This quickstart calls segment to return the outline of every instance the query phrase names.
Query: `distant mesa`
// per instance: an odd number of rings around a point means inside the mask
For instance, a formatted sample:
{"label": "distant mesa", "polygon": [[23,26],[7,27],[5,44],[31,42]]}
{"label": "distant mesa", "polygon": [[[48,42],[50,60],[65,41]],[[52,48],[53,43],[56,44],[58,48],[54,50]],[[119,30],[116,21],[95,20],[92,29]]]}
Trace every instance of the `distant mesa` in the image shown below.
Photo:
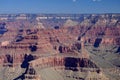
{"label": "distant mesa", "polygon": [[74,21],[70,19],[66,20],[66,22],[64,24],[65,27],[70,27],[79,25],[78,24],[78,22]]}

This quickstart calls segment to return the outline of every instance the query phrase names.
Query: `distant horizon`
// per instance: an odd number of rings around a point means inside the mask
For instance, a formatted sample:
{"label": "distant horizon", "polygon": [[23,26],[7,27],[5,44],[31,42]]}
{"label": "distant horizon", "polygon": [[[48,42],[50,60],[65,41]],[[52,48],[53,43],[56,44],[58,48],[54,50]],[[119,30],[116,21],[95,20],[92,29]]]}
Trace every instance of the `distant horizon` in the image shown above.
{"label": "distant horizon", "polygon": [[4,14],[3,15],[16,14],[47,14],[45,15],[50,14],[59,14],[57,15],[62,14],[74,14],[72,15],[76,14],[80,15],[78,14],[120,14],[120,13],[0,13],[0,15]]}
{"label": "distant horizon", "polygon": [[29,13],[34,14],[94,14],[111,13],[120,13],[120,4],[119,6],[120,0],[30,0],[32,1],[26,0],[1,0],[0,3],[0,14],[20,14],[25,13],[25,14]]}

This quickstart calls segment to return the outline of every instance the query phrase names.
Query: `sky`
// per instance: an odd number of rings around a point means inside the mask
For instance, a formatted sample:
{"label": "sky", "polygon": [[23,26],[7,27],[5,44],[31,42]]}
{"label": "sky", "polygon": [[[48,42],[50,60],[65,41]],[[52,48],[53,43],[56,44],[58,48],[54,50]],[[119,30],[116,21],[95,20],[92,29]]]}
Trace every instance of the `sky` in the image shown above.
{"label": "sky", "polygon": [[120,13],[120,0],[0,0],[0,13],[78,13],[76,14],[81,13]]}

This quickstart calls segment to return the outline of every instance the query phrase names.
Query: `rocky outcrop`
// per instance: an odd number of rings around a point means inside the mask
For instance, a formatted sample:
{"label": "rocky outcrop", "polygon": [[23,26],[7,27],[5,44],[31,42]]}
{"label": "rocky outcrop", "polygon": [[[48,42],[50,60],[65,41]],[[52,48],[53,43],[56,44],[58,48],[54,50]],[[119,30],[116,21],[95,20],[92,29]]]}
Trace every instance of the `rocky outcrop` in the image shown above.
{"label": "rocky outcrop", "polygon": [[78,22],[73,21],[69,19],[69,20],[66,21],[64,25],[65,26],[69,26],[67,27],[74,26],[78,25]]}
{"label": "rocky outcrop", "polygon": [[42,68],[46,67],[50,67],[51,65],[51,67],[60,66],[65,66],[63,67],[67,69],[68,68],[74,68],[72,67],[77,68],[77,67],[92,68],[98,68],[97,65],[88,59],[86,58],[77,58],[77,56],[71,57],[69,57],[66,55],[67,56],[63,55],[61,56],[57,55],[55,56],[51,56],[39,58],[29,62],[29,67],[34,67],[32,68],[37,67]]}
{"label": "rocky outcrop", "polygon": [[16,54],[18,55],[14,54],[3,54],[1,55],[0,56],[0,64],[3,64],[3,66],[11,66],[15,64],[16,66],[18,64],[19,65],[23,62],[24,58],[25,55],[23,54]]}

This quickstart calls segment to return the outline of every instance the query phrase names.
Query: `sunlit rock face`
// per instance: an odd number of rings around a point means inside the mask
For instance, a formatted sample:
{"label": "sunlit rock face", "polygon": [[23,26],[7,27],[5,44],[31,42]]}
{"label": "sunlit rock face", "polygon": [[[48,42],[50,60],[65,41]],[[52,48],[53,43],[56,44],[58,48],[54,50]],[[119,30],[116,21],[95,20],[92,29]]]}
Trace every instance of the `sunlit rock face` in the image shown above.
{"label": "sunlit rock face", "polygon": [[65,26],[69,26],[67,27],[74,26],[78,25],[78,22],[73,21],[69,19],[69,20],[66,21],[64,25]]}

